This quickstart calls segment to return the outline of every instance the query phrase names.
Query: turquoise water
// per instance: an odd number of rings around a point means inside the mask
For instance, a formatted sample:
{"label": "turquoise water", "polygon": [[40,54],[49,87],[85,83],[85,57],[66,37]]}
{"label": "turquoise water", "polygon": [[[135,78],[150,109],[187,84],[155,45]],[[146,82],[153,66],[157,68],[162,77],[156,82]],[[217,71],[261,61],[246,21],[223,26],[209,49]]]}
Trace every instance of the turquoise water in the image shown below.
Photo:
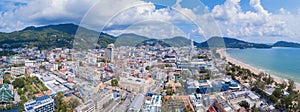
{"label": "turquoise water", "polygon": [[300,48],[273,48],[271,49],[251,49],[231,50],[226,50],[227,54],[233,58],[234,58],[242,62],[257,68],[262,69],[266,72],[279,77],[287,79],[292,79],[297,82],[300,83]]}

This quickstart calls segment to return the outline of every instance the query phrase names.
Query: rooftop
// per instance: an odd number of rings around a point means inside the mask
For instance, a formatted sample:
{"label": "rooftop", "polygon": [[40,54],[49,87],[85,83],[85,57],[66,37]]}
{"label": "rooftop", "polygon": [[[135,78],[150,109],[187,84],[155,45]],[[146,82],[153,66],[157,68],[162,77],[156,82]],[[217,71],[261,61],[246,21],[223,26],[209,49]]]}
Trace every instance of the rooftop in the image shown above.
{"label": "rooftop", "polygon": [[43,105],[54,102],[54,98],[53,100],[50,96],[47,95],[43,95],[45,96],[35,98],[34,100],[31,100],[25,103],[24,106],[25,110],[30,111],[36,107],[42,105]]}
{"label": "rooftop", "polygon": [[142,107],[145,96],[143,95],[136,95],[138,96],[134,97],[134,99],[130,105],[129,104],[129,109],[134,110],[138,110],[138,112],[141,108]]}

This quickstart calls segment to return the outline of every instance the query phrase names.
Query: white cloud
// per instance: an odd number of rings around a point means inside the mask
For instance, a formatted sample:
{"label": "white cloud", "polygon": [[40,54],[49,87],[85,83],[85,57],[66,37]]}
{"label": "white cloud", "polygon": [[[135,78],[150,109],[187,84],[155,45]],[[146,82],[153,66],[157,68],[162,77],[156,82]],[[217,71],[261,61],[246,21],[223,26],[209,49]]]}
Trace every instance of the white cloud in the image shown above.
{"label": "white cloud", "polygon": [[[149,35],[154,32],[160,32],[163,39],[168,35],[171,36],[175,36],[176,32],[171,30],[171,26],[175,24],[187,22],[191,24],[199,25],[195,28],[191,28],[190,30],[197,29],[197,31],[185,31],[185,33],[191,32],[204,37],[218,36],[222,35],[219,30],[220,29],[225,36],[245,38],[247,40],[263,40],[278,39],[282,37],[286,37],[286,39],[295,40],[300,36],[300,32],[297,31],[299,24],[298,20],[300,19],[300,8],[299,10],[299,14],[292,14],[283,8],[277,10],[280,13],[273,14],[266,10],[264,8],[261,4],[260,0],[250,0],[249,4],[255,11],[243,11],[240,5],[240,0],[227,0],[223,4],[214,6],[211,12],[202,11],[209,9],[205,6],[198,5],[200,6],[189,8],[183,7],[181,2],[191,2],[188,0],[178,0],[172,7],[156,9],[154,3],[137,0],[97,0],[99,1],[91,0],[29,0],[23,1],[19,0],[15,0],[10,3],[19,2],[25,3],[28,5],[22,5],[17,7],[12,4],[7,4],[4,8],[9,10],[0,12],[0,31],[5,32],[19,30],[30,25],[40,25],[71,22],[83,25],[96,30],[100,30],[101,27],[113,27],[119,25],[135,25],[139,26],[147,21],[155,21],[167,24],[170,28],[166,28],[156,29],[160,27],[156,25],[151,25],[148,27],[130,27],[130,29],[114,29],[108,32],[116,34],[123,32],[141,33],[145,31],[145,35]],[[0,6],[2,6],[4,2],[0,2]],[[216,18],[214,19],[209,15],[212,15]],[[184,34],[178,33],[179,36]],[[218,23],[219,27],[214,23]],[[273,37],[271,38],[264,38],[266,37]],[[170,34],[172,31],[174,34]]]}
{"label": "white cloud", "polygon": [[[184,24],[187,26],[194,27],[198,25],[199,28],[190,28],[190,30],[195,29],[199,30],[197,35],[206,36],[206,35],[210,36],[214,36],[221,33],[216,33],[218,31],[213,20],[206,15],[205,11],[202,11],[202,14],[196,14],[197,11],[202,10],[198,7],[190,8],[183,8],[180,3],[184,1],[179,0],[176,4],[172,6],[168,6],[165,8],[156,9],[154,3],[148,2],[138,1],[132,0],[132,2],[125,3],[121,0],[116,4],[110,6],[109,10],[105,7],[112,2],[105,0],[99,2],[88,12],[86,16],[81,23],[84,26],[88,26],[90,27],[97,26],[93,28],[97,30],[106,27],[114,27],[112,28],[119,27],[108,32],[115,35],[120,34],[124,30],[123,32],[127,32],[145,35],[156,38],[156,37],[163,38],[171,37],[176,36],[183,36],[183,34],[173,35],[169,34],[170,30],[167,30],[168,28],[150,23],[146,24],[146,22],[151,21],[155,21],[163,23],[175,25],[175,24],[180,25]],[[130,26],[130,30],[128,29],[120,29],[120,25],[126,25]],[[142,27],[131,27],[139,23],[139,26],[144,25],[143,29]],[[205,6],[201,6],[206,10]],[[190,32],[189,30],[184,33]],[[119,4],[120,1],[123,4]],[[189,2],[188,0],[184,2]]]}
{"label": "white cloud", "polygon": [[[215,28],[207,28],[204,26],[210,26],[213,21],[207,22],[203,22],[208,18],[204,15],[197,15],[196,12],[200,10],[199,7],[189,8],[185,8],[181,6],[180,2],[190,2],[178,0],[176,4],[167,8],[156,9],[154,4],[150,2],[146,2],[138,0],[119,0],[115,1],[109,0],[100,0],[96,1],[92,0],[35,0],[27,0],[29,1],[24,1],[27,5],[16,7],[5,12],[1,12],[0,19],[0,30],[6,32],[14,31],[22,29],[25,27],[33,25],[36,26],[50,24],[71,22],[79,24],[99,31],[103,27],[109,27],[119,25],[127,25],[140,23],[146,21],[157,21],[168,24],[173,24],[171,26],[175,24],[186,23],[199,25],[198,31],[199,35],[209,35],[210,32],[214,32]],[[154,32],[159,32],[159,33],[163,39],[168,35],[170,36],[174,36],[178,35],[182,36],[183,34],[170,31],[174,34],[170,34],[168,30],[166,30],[171,28],[162,28],[159,30],[159,26],[153,25],[147,29],[150,31],[146,31],[146,27],[140,30],[136,29],[137,33],[142,33],[142,31],[150,34]],[[109,32],[117,32],[121,29],[117,29]],[[131,27],[130,31],[135,31],[132,29],[138,27]],[[13,2],[22,2],[17,0]],[[200,23],[199,18],[203,20]],[[213,30],[208,32],[208,29]]]}
{"label": "white cloud", "polygon": [[153,3],[145,3],[145,4],[134,7],[124,10],[113,18],[112,19],[109,24],[109,26],[116,25],[123,25],[134,24],[141,21],[153,20],[160,21],[170,21],[175,18],[171,17],[173,16],[172,11],[168,8],[164,8],[157,10],[156,11],[155,7]]}
{"label": "white cloud", "polygon": [[133,33],[144,36],[152,38],[161,39],[169,38],[177,36],[186,36],[184,32],[181,29],[170,23],[158,21],[145,21],[140,23],[134,24],[125,29],[119,30],[111,30],[107,31],[107,33],[112,34],[116,36],[125,33]]}
{"label": "white cloud", "polygon": [[[27,5],[14,6],[6,7],[2,10],[0,12],[0,30],[5,32],[16,31],[14,30],[19,30],[29,25],[43,25],[47,24],[60,23],[69,22],[78,23],[81,18],[85,13],[92,5],[94,0],[39,0],[30,0],[22,1],[14,0],[16,1],[12,1],[8,2],[11,4],[18,3],[22,3]],[[5,2],[4,0],[3,3]]]}
{"label": "white cloud", "polygon": [[217,22],[221,28],[222,31],[225,36],[238,37],[242,38],[243,37],[247,37],[246,40],[257,40],[255,41],[264,40],[269,40],[263,38],[273,37],[279,39],[277,38],[286,37],[291,37],[295,36],[293,32],[291,32],[288,28],[287,20],[283,17],[287,14],[289,14],[289,12],[283,9],[280,9],[281,14],[273,14],[264,9],[262,5],[261,4],[260,0],[250,0],[249,5],[254,8],[255,11],[249,11],[243,12],[241,6],[239,5],[240,1],[241,0],[226,0],[224,4],[220,5],[216,5],[212,10],[212,14],[216,19]]}

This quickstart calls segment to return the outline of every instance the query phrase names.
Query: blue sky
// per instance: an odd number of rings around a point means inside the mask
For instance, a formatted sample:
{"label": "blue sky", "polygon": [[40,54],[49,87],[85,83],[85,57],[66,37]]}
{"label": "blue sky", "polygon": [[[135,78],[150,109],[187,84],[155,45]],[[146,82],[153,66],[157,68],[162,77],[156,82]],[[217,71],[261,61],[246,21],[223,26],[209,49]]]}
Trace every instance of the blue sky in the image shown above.
{"label": "blue sky", "polygon": [[[283,8],[293,13],[298,13],[300,5],[300,1],[298,0],[261,0],[261,3],[264,8],[269,11],[273,13],[278,13],[280,8]],[[217,5],[223,4],[226,0],[200,0],[202,3],[209,7],[209,9],[213,9],[214,6]],[[255,11],[249,4],[250,0],[241,0],[240,2],[241,8],[242,6],[243,11]]]}
{"label": "blue sky", "polygon": [[[135,0],[120,0],[117,2],[110,0],[101,0],[97,1],[93,0],[0,0],[0,32],[10,32],[20,30],[29,26],[39,26],[51,24],[66,23],[73,23],[82,25],[95,30],[101,29],[101,27],[105,27],[105,32],[117,35],[121,33],[134,33],[161,38],[165,38],[175,36],[189,36],[196,39],[202,40],[211,36],[226,36],[250,41],[265,42],[273,42],[279,40],[283,40],[300,42],[300,34],[298,30],[300,15],[300,0],[147,0],[143,1]],[[157,34],[153,34],[152,30],[156,30]],[[141,6],[135,6],[138,4],[144,4]],[[158,24],[163,24],[162,27]]]}

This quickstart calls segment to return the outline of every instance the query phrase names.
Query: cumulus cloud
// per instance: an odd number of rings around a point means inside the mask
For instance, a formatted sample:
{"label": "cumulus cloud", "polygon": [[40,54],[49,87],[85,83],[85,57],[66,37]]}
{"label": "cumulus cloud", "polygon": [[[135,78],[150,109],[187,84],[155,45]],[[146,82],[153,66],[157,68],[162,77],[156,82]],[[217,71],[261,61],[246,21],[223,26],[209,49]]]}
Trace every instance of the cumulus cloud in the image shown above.
{"label": "cumulus cloud", "polygon": [[[281,14],[279,15],[277,14],[273,14],[264,9],[264,8],[261,4],[260,0],[250,0],[249,5],[256,11],[248,11],[244,12],[239,4],[241,0],[226,0],[224,4],[220,5],[216,5],[212,10],[212,14],[216,19],[217,22],[221,28],[223,33],[225,36],[238,37],[254,37],[253,41],[254,40],[259,38],[278,37],[285,37],[294,36],[293,32],[290,31],[287,27],[286,19],[284,19],[282,13],[288,13],[285,9],[280,9]],[[247,38],[248,40],[252,40],[252,38]]]}
{"label": "cumulus cloud", "polygon": [[[188,8],[180,6],[182,2],[190,2],[178,0],[174,5],[170,6],[166,6],[163,8],[157,8],[155,3],[150,2],[146,2],[142,1],[130,0],[133,2],[119,4],[119,3],[112,5],[109,10],[100,6],[111,4],[111,1],[104,0],[97,3],[86,15],[80,23],[84,26],[91,26],[89,27],[97,26],[93,29],[100,30],[102,28],[107,29],[112,31],[106,31],[115,35],[130,31],[130,33],[134,33],[143,35],[155,38],[167,38],[167,36],[170,38],[176,36],[184,36],[180,33],[169,34],[173,31],[168,27],[163,27],[163,25],[153,25],[153,23],[148,21],[156,21],[162,24],[169,24],[169,26],[174,25],[184,31],[181,31],[187,34],[192,31],[188,31],[194,29],[198,30],[195,35],[199,37],[208,35],[213,36],[217,35],[217,29],[215,24],[214,26],[214,21],[206,15],[208,12],[203,11],[198,7],[194,7]],[[131,27],[137,24],[140,27]],[[124,0],[120,0],[121,3]],[[141,27],[142,24],[145,27]],[[198,1],[199,5],[201,3]],[[164,5],[163,3],[159,5]],[[206,6],[202,6],[203,8]]]}
{"label": "cumulus cloud", "polygon": [[[179,29],[183,29],[185,33],[192,32],[187,30],[197,29],[195,36],[196,35],[201,36],[210,35],[210,33],[215,31],[216,28],[208,28],[207,26],[211,26],[212,19],[208,22],[204,22],[207,17],[198,13],[203,10],[198,7],[185,8],[181,6],[181,2],[188,2],[190,1],[179,0],[173,5],[162,8],[156,8],[156,4],[139,0],[120,0],[116,1],[108,0],[100,0],[96,1],[92,0],[41,0],[29,0],[23,1],[15,0],[10,2],[12,5],[9,9],[7,4],[7,11],[1,10],[0,21],[0,30],[3,32],[9,32],[19,30],[31,25],[37,26],[50,24],[65,23],[71,22],[99,31],[103,28],[110,31],[106,31],[116,34],[122,30],[124,30],[123,32],[129,31],[133,33],[140,33],[145,32],[145,35],[149,35],[154,32],[159,32],[161,38],[177,36],[183,36],[184,34],[173,31],[168,27],[161,27],[158,25],[152,25],[148,24],[148,27],[141,28],[142,27],[129,27],[136,24],[147,26],[145,23],[139,24],[145,21],[158,21],[170,26],[175,25]],[[20,6],[13,6],[16,2],[24,4]],[[194,0],[195,2],[200,4],[200,1]],[[155,33],[153,38],[157,37]],[[194,25],[198,23],[198,27]],[[194,28],[189,28],[188,26],[192,27]],[[211,31],[207,30],[211,29]]]}
{"label": "cumulus cloud", "polygon": [[[271,39],[266,37],[279,37],[289,37],[290,40],[296,39],[296,37],[300,35],[297,30],[300,17],[300,9],[298,14],[292,14],[283,8],[277,10],[279,13],[273,14],[266,10],[261,4],[261,0],[250,0],[249,5],[255,10],[249,11],[243,11],[240,5],[240,0],[227,0],[222,4],[214,6],[210,12],[206,12],[207,7],[201,5],[198,0],[191,1],[189,0],[177,0],[175,4],[161,8],[157,8],[155,2],[147,2],[139,0],[120,0],[116,1],[110,0],[54,0],[15,0],[11,1],[5,0],[0,3],[0,30],[3,32],[8,32],[18,30],[28,26],[35,25],[35,26],[59,23],[68,23],[70,22],[82,25],[89,28],[100,31],[102,27],[108,32],[115,35],[122,33],[138,33],[146,35],[144,36],[155,35],[152,37],[159,37],[152,32],[159,32],[161,38],[164,38],[178,35],[182,36],[191,33],[197,37],[203,37],[220,36],[224,36],[237,37],[241,38],[246,36],[245,40],[254,40]],[[195,7],[184,7],[182,2],[195,2]],[[162,27],[147,21],[155,21],[169,27]],[[172,30],[173,25],[174,26],[179,30]],[[211,17],[212,14],[214,18]]]}
{"label": "cumulus cloud", "polygon": [[[8,1],[10,2],[2,1],[0,2],[6,4],[1,4],[1,7],[5,6],[0,12],[0,25],[1,31],[8,32],[19,30],[29,25],[42,25],[67,22],[78,23],[87,10],[93,5],[94,1],[92,0],[80,0],[80,2],[76,0],[29,0],[21,1],[16,0],[12,1]],[[20,4],[22,5],[17,5]]]}
{"label": "cumulus cloud", "polygon": [[159,39],[172,38],[170,37],[181,36],[186,37],[186,34],[181,29],[174,25],[170,23],[158,21],[145,21],[140,23],[134,24],[125,29],[119,30],[108,30],[107,33],[112,34],[116,36],[117,36],[124,33],[133,33],[144,36]]}
{"label": "cumulus cloud", "polygon": [[154,20],[161,21],[171,21],[175,15],[173,13],[170,8],[168,8],[156,9],[154,4],[152,3],[145,3],[145,4],[137,6],[124,10],[120,13],[114,17],[112,19],[109,23],[108,26],[117,25],[123,25],[134,24],[140,21]]}

